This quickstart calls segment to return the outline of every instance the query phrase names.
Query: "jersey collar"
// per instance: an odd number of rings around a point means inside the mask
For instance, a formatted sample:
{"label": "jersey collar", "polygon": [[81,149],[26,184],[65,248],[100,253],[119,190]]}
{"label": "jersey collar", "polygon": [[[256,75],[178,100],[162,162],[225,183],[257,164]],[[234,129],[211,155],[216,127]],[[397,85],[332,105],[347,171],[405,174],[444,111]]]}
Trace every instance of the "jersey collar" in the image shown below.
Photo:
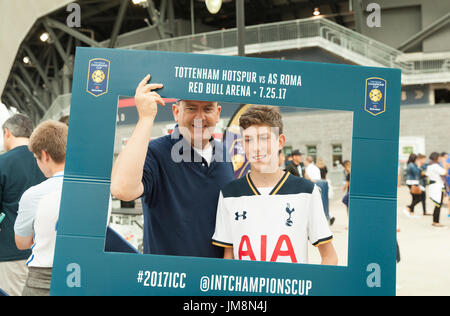
{"label": "jersey collar", "polygon": [[[286,181],[290,174],[287,170],[285,173],[274,187],[270,193],[268,194],[271,195],[275,195],[279,191]],[[252,180],[249,171],[249,173],[246,174],[246,179],[248,184],[254,195],[261,195],[257,188],[254,184]]]}

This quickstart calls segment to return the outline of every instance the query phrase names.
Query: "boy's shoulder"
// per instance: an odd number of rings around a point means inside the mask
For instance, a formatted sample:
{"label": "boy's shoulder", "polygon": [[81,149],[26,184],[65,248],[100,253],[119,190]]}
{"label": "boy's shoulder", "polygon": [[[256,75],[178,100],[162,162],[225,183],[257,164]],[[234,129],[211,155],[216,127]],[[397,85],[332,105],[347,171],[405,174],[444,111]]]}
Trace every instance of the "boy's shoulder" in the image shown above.
{"label": "boy's shoulder", "polygon": [[42,198],[44,196],[54,191],[58,191],[62,190],[62,182],[63,178],[60,179],[60,181],[56,181],[51,178],[49,178],[36,185],[29,187],[23,194],[21,198],[21,201],[30,200],[38,200]]}
{"label": "boy's shoulder", "polygon": [[222,189],[222,194],[224,198],[233,197],[250,196],[254,195],[254,192],[253,192],[248,184],[246,175],[240,178],[232,181],[225,185]]}
{"label": "boy's shoulder", "polygon": [[299,194],[303,193],[308,194],[312,194],[314,189],[315,184],[313,182],[302,177],[298,177],[291,174],[289,174],[289,176],[284,184],[277,193],[278,194]]}
{"label": "boy's shoulder", "polygon": [[[289,173],[286,179],[283,175],[281,182],[276,185],[280,187],[276,194],[278,195],[299,194],[303,193],[308,194],[312,194],[314,189],[315,184],[312,182],[304,178],[295,176]],[[231,197],[251,196],[256,195],[252,189],[252,185],[248,177],[244,176],[229,183],[222,188],[222,193],[224,198]]]}

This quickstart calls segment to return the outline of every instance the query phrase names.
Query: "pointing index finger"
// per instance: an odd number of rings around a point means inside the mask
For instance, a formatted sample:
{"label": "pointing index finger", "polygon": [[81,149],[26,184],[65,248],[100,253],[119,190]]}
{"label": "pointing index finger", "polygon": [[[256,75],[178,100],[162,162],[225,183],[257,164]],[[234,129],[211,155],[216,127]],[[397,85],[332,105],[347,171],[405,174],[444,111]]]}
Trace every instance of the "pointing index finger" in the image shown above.
{"label": "pointing index finger", "polygon": [[147,83],[150,79],[151,75],[149,74],[147,74],[141,81],[138,86],[138,88],[141,88],[147,84]]}
{"label": "pointing index finger", "polygon": [[161,89],[163,86],[164,85],[157,83],[153,83],[155,84],[148,84],[143,87],[141,87],[141,91],[144,92],[149,92],[153,90]]}

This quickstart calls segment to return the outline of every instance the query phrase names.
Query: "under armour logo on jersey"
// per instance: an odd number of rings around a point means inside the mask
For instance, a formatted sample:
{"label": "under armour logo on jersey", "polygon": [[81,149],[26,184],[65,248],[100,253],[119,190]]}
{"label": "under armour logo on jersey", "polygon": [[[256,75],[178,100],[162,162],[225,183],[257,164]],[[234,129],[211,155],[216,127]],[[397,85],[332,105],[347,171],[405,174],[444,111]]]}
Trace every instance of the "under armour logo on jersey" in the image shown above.
{"label": "under armour logo on jersey", "polygon": [[241,216],[244,221],[247,217],[246,216],[246,214],[248,212],[244,211],[243,211],[242,214],[239,214],[239,212],[236,212],[235,215],[235,220],[238,221]]}
{"label": "under armour logo on jersey", "polygon": [[293,225],[293,221],[291,219],[291,215],[295,210],[294,208],[290,209],[290,205],[291,204],[287,203],[286,211],[289,215],[289,217],[286,221],[286,225],[290,227],[291,226]]}

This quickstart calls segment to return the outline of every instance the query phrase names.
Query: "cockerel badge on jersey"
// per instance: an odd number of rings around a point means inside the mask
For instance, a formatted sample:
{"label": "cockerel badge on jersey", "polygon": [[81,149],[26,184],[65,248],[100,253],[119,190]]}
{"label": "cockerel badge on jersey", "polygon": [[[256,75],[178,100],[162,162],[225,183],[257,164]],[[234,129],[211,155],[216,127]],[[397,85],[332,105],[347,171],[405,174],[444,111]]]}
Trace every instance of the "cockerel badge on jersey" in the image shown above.
{"label": "cockerel badge on jersey", "polygon": [[108,86],[110,65],[110,61],[102,58],[96,58],[89,61],[89,66],[87,82],[87,92],[97,97],[107,93],[108,91]]}
{"label": "cockerel badge on jersey", "polygon": [[375,116],[380,114],[386,111],[386,87],[387,85],[386,80],[380,78],[374,77],[366,79],[365,92],[365,111],[366,111]]}

